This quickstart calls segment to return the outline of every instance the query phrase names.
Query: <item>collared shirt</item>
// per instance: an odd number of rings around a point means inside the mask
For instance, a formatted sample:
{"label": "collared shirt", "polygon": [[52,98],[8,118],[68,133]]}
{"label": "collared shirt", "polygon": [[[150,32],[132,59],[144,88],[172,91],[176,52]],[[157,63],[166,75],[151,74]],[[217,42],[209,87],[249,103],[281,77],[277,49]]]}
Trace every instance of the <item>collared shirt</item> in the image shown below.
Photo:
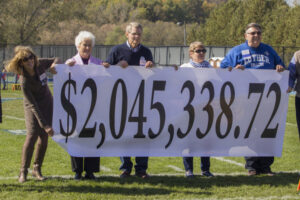
{"label": "collared shirt", "polygon": [[114,46],[111,50],[107,58],[106,62],[110,63],[112,65],[116,65],[119,61],[124,60],[130,65],[134,65],[136,66],[140,65],[141,57],[145,57],[144,58],[146,62],[151,61],[153,62],[153,58],[150,49],[141,44],[138,47],[136,52],[132,51],[130,47],[128,45],[126,41],[125,43],[118,45]]}
{"label": "collared shirt", "polygon": [[205,61],[201,62],[203,63],[198,63],[198,65],[193,64],[195,63],[192,64],[191,62],[185,63],[180,66],[181,69],[181,67],[194,68],[212,68],[212,67],[209,62]]}
{"label": "collared shirt", "polygon": [[190,58],[190,63],[193,67],[198,68],[211,68],[212,67],[209,62],[204,60],[203,62],[199,63],[195,62],[191,59]]}
{"label": "collared shirt", "polygon": [[131,47],[127,39],[126,43],[129,48],[134,52],[137,52],[139,50],[140,46],[140,43],[137,47],[133,48]]}
{"label": "collared shirt", "polygon": [[80,55],[79,54],[78,52],[75,56],[67,60],[65,63],[67,63],[71,61],[75,61],[75,64],[82,65],[83,65],[91,63],[93,64],[100,65],[102,64],[102,60],[99,59],[92,56],[90,56],[89,60],[88,58],[88,63],[84,63],[84,62]]}

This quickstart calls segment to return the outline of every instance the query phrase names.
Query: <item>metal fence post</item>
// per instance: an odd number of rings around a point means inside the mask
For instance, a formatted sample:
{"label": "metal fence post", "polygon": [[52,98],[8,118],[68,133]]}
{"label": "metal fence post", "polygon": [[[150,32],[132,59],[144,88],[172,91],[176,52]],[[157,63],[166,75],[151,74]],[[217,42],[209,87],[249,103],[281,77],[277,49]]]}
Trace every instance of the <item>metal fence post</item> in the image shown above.
{"label": "metal fence post", "polygon": [[42,58],[43,56],[43,45],[41,45],[40,50],[40,54]]}
{"label": "metal fence post", "polygon": [[167,47],[166,54],[166,65],[169,65],[169,47]]}

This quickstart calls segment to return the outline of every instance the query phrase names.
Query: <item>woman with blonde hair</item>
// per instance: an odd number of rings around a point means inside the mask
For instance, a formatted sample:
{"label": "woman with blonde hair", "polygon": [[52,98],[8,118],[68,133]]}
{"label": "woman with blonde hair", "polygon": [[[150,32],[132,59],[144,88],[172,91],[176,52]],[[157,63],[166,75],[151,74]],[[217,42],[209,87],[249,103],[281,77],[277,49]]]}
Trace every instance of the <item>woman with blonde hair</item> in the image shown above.
{"label": "woman with blonde hair", "polygon": [[49,69],[51,73],[56,73],[54,66],[58,62],[58,58],[38,58],[30,47],[26,46],[17,46],[15,49],[15,55],[11,60],[7,62],[5,67],[7,71],[20,75],[20,80],[21,86],[24,96],[24,101],[23,99],[27,133],[25,142],[23,148],[22,155],[21,170],[20,168],[19,182],[22,183],[27,180],[27,175],[34,149],[35,142],[37,142],[33,169],[32,174],[38,180],[42,180],[46,179],[42,176],[41,169],[48,143],[48,136],[53,136],[54,132],[51,126],[52,124],[53,98],[47,84],[46,70]]}
{"label": "woman with blonde hair", "polygon": [[[190,44],[189,49],[190,61],[187,63],[182,64],[180,67],[201,68],[212,68],[208,61],[205,60],[206,49],[204,44],[203,43],[199,41],[195,41]],[[202,175],[207,177],[211,177],[215,176],[210,172],[210,157],[201,157],[201,167]],[[183,157],[183,161],[186,172],[186,177],[188,178],[192,178],[194,177],[193,170],[193,157]]]}

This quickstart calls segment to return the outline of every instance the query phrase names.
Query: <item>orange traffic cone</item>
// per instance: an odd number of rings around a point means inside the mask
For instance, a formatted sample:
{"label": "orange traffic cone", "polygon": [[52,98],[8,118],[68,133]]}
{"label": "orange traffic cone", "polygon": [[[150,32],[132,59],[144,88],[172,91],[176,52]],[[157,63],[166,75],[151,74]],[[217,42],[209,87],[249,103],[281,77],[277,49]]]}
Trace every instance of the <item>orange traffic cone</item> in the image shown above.
{"label": "orange traffic cone", "polygon": [[297,186],[297,190],[299,193],[300,187],[300,180],[299,178],[298,188]]}

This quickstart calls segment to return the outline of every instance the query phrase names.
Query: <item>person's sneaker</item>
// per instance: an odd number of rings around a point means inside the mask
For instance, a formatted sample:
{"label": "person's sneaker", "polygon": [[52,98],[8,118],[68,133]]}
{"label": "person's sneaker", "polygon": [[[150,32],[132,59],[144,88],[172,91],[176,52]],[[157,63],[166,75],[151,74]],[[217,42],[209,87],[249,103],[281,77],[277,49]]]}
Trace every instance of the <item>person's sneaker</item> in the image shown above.
{"label": "person's sneaker", "polygon": [[202,174],[203,176],[210,177],[214,177],[214,175],[209,171],[203,171]]}
{"label": "person's sneaker", "polygon": [[86,173],[84,178],[86,179],[93,180],[95,179],[95,177],[93,173]]}
{"label": "person's sneaker", "polygon": [[123,171],[120,176],[120,178],[126,178],[130,177],[130,173],[127,171]]}
{"label": "person's sneaker", "polygon": [[74,177],[75,180],[81,180],[82,176],[81,173],[76,173]]}
{"label": "person's sneaker", "polygon": [[144,179],[151,177],[145,172],[143,171],[141,172],[136,172],[135,174],[136,176],[141,178]]}
{"label": "person's sneaker", "polygon": [[257,171],[255,170],[249,170],[248,173],[249,176],[253,176],[258,175]]}
{"label": "person's sneaker", "polygon": [[185,176],[188,178],[194,178],[194,175],[192,171],[191,170],[187,170],[189,171],[186,171]]}

